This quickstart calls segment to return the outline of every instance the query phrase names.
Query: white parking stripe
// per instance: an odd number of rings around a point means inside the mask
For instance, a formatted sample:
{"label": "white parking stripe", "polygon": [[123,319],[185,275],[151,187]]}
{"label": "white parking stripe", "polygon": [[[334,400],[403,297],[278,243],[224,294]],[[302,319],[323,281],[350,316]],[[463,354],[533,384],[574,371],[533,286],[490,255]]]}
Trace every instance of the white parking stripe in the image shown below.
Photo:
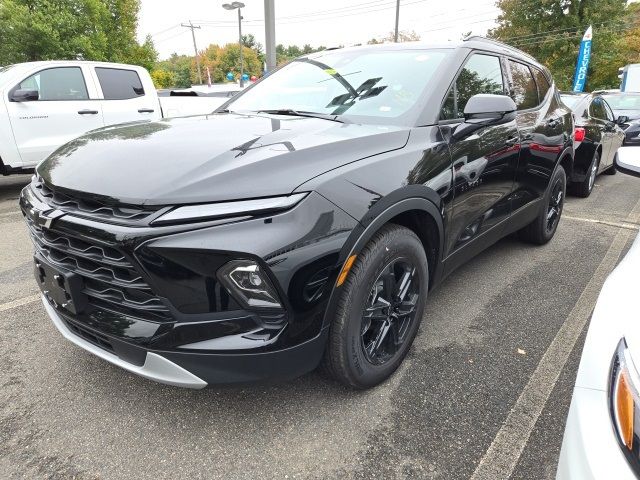
{"label": "white parking stripe", "polygon": [[[614,268],[632,233],[630,229],[621,228],[614,238],[602,261],[581,294],[574,307],[546,351],[502,426],[472,475],[470,480],[489,480],[508,479],[515,468],[533,430],[557,382],[560,373],[591,315],[604,281]],[[640,206],[639,201],[626,219],[632,219]]]}
{"label": "white parking stripe", "polygon": [[7,303],[0,304],[0,312],[6,311],[15,308],[29,304],[39,300],[41,298],[41,294],[36,294],[30,296],[21,298]]}
{"label": "white parking stripe", "polygon": [[561,219],[566,220],[581,221],[581,222],[601,224],[618,228],[621,228],[633,230],[640,230],[640,226],[638,224],[626,222],[615,222],[603,220],[593,219],[580,217],[576,217],[563,214]]}

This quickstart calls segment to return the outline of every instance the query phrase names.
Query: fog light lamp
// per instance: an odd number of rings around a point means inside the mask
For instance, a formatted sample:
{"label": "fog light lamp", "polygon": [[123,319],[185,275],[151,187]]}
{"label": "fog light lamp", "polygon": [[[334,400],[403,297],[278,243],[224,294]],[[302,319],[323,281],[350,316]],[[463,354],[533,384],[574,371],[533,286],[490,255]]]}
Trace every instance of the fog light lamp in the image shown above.
{"label": "fog light lamp", "polygon": [[238,300],[248,308],[259,308],[282,309],[282,305],[278,299],[276,290],[266,274],[256,262],[249,260],[234,260],[224,265],[218,272],[218,277],[220,281],[229,291]]}

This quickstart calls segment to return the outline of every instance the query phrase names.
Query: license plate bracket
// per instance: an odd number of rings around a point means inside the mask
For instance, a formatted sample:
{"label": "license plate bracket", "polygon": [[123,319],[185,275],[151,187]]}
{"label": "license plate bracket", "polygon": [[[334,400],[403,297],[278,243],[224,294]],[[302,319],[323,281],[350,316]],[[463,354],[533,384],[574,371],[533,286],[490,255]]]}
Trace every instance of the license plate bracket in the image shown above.
{"label": "license plate bracket", "polygon": [[81,276],[72,272],[63,272],[58,270],[43,259],[41,255],[36,254],[34,257],[34,273],[39,286],[43,293],[56,308],[63,308],[74,314],[78,314],[86,308],[88,301],[87,295],[83,293],[84,283]]}

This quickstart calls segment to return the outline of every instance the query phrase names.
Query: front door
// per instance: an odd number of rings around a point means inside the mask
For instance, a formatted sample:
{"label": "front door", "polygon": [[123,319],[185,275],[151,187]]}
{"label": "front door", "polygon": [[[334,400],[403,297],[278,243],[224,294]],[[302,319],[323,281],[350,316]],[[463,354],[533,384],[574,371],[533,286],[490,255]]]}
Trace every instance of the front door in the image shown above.
{"label": "front door", "polygon": [[10,101],[11,93],[5,100],[14,136],[24,167],[32,167],[44,159],[61,145],[89,131],[103,126],[101,106],[99,101],[90,99],[82,67],[57,67],[42,70],[24,79],[11,90],[14,91],[19,89],[36,90],[39,94],[38,100],[20,102]]}
{"label": "front door", "polygon": [[504,79],[500,58],[490,54],[473,53],[459,74],[443,105],[440,126],[444,136],[448,138],[453,167],[454,197],[445,254],[450,255],[493,228],[510,215],[510,200],[519,153],[519,141],[518,130],[514,119],[492,125],[479,125],[464,122],[463,110],[467,102],[473,95],[482,93],[505,94]]}

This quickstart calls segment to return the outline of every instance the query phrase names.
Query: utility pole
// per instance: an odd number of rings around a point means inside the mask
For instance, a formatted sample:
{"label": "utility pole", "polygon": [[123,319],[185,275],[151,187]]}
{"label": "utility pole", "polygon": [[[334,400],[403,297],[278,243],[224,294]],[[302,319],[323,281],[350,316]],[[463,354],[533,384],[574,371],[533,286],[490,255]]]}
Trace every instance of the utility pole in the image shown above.
{"label": "utility pole", "polygon": [[198,77],[199,84],[202,85],[203,83],[201,73],[200,63],[199,56],[196,43],[195,33],[195,29],[200,29],[202,26],[194,26],[190,20],[188,24],[181,24],[182,27],[189,28],[191,29],[192,36],[196,61]]}
{"label": "utility pole", "polygon": [[400,4],[400,0],[397,0],[396,11],[395,25],[395,29],[394,42],[396,43],[398,42],[399,28],[399,16]]}

